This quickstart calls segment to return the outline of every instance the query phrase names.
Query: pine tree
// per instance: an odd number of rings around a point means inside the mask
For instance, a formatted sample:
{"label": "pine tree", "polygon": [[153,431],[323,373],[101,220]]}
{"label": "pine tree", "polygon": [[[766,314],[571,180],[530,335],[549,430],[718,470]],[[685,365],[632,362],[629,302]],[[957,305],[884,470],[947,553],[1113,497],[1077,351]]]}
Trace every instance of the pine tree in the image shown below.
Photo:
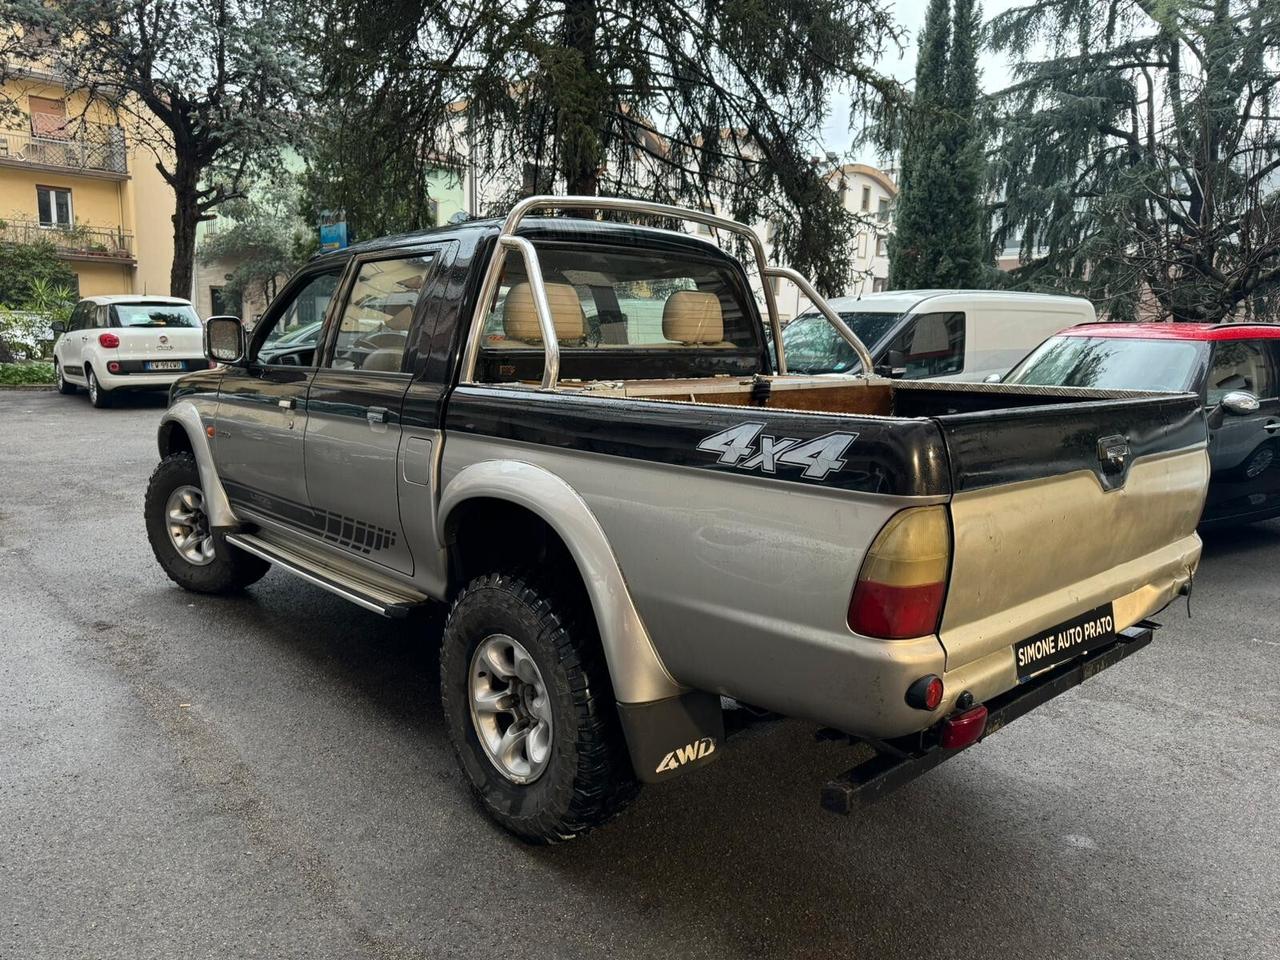
{"label": "pine tree", "polygon": [[915,87],[903,139],[899,197],[894,219],[895,229],[889,240],[890,286],[895,289],[939,287],[972,288],[982,286],[985,264],[982,142],[977,124],[978,73],[976,61],[979,14],[973,0],[956,0],[953,16],[950,0],[931,0],[919,45]]}
{"label": "pine tree", "polygon": [[1045,0],[1003,13],[990,24],[995,47],[1018,57],[1014,85],[996,95],[1000,131],[993,168],[995,185],[1002,197],[995,240],[1019,243],[1022,262],[1013,277],[1024,286],[1066,288],[1090,297],[1113,318],[1160,317],[1190,321],[1218,321],[1235,316],[1273,319],[1280,300],[1280,5],[1273,0],[1174,1],[1155,4],[1125,0]]}
{"label": "pine tree", "polygon": [[[904,96],[899,85],[871,67],[900,37],[887,0],[772,0],[768,3],[674,0],[476,0],[453,4],[424,0],[337,0],[326,10],[315,60],[325,68],[327,85],[310,160],[313,205],[346,210],[348,223],[361,235],[412,228],[427,222],[429,168],[456,156],[514,185],[513,195],[553,191],[632,196],[717,209],[745,222],[771,221],[776,255],[812,277],[822,290],[842,293],[849,281],[858,223],[842,206],[811,158],[823,152],[817,139],[837,86],[852,91],[855,112],[888,121]],[[484,212],[493,212],[515,197],[508,195]]]}

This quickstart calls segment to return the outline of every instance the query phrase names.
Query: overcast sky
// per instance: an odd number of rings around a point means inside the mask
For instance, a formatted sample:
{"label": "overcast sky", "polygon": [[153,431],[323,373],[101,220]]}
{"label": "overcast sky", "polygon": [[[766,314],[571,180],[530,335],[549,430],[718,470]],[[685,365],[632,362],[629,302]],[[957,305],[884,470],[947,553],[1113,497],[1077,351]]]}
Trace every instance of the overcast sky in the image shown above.
{"label": "overcast sky", "polygon": [[[909,84],[913,84],[918,40],[929,0],[898,0],[894,5],[896,18],[908,31],[901,56],[895,51],[887,54],[885,59],[876,65],[879,70]],[[833,98],[832,110],[822,133],[822,138],[825,148],[842,154],[851,148],[852,138],[849,128],[849,97],[842,93]],[[981,59],[982,85],[984,90],[995,90],[1007,85],[1010,75],[1003,57],[985,53]],[[983,19],[1025,2],[1025,0],[987,0],[983,4]],[[878,160],[873,151],[863,148],[855,157],[857,161],[875,164]]]}

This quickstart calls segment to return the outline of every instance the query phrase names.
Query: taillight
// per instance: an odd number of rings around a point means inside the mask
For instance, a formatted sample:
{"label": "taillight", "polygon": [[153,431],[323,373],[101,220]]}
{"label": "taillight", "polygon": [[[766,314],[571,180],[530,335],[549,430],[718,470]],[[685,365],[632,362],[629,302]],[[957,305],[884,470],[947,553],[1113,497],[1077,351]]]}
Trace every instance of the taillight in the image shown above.
{"label": "taillight", "polygon": [[98,341],[101,347],[111,349],[118,348],[120,343],[119,337],[113,333],[108,332],[99,334]]}
{"label": "taillight", "polygon": [[932,506],[906,509],[890,518],[875,539],[864,561],[849,605],[848,626],[860,635],[886,639],[902,639],[922,636],[936,632],[942,610],[950,557],[951,540],[945,507]]}

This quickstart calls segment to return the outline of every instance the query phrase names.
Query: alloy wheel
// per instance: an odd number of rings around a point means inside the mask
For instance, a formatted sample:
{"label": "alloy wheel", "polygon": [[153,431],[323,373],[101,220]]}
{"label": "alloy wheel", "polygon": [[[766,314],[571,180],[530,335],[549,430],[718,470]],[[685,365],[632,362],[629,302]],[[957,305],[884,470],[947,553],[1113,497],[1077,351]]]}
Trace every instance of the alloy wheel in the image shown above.
{"label": "alloy wheel", "polygon": [[545,770],[551,755],[553,728],[549,694],[538,667],[523,645],[506,634],[492,634],[480,642],[472,656],[468,686],[471,717],[476,734],[490,761],[503,776],[517,784],[533,783]]}
{"label": "alloy wheel", "polygon": [[214,543],[203,501],[203,495],[199,488],[193,485],[185,485],[175,488],[167,500],[165,510],[166,528],[173,546],[186,561],[197,566],[207,565],[215,559]]}

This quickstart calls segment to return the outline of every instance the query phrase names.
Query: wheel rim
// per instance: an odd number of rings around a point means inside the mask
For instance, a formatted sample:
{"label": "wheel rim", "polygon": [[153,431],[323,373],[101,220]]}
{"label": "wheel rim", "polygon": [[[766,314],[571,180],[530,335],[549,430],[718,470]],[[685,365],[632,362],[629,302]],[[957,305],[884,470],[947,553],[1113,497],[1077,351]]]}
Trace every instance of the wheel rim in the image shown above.
{"label": "wheel rim", "polygon": [[1274,459],[1274,452],[1269,448],[1263,450],[1256,454],[1252,461],[1246,469],[1246,475],[1250,480],[1258,476],[1271,466]]}
{"label": "wheel rim", "polygon": [[203,496],[199,488],[193,485],[185,485],[177,488],[169,495],[165,510],[166,527],[172,544],[179,554],[190,564],[201,566],[211,563],[215,558],[214,543],[203,504]]}
{"label": "wheel rim", "polygon": [[87,371],[88,388],[91,400],[96,403],[98,399],[98,383],[91,369]]}
{"label": "wheel rim", "polygon": [[64,382],[62,370],[60,364],[55,363],[55,378],[57,387],[61,390],[64,386]]}
{"label": "wheel rim", "polygon": [[547,687],[536,664],[528,652],[519,642],[504,634],[495,634],[487,637],[478,645],[472,657],[469,673],[469,695],[471,719],[478,738],[492,764],[508,780],[520,784],[532,783],[543,773],[550,759],[553,734],[552,715]]}

